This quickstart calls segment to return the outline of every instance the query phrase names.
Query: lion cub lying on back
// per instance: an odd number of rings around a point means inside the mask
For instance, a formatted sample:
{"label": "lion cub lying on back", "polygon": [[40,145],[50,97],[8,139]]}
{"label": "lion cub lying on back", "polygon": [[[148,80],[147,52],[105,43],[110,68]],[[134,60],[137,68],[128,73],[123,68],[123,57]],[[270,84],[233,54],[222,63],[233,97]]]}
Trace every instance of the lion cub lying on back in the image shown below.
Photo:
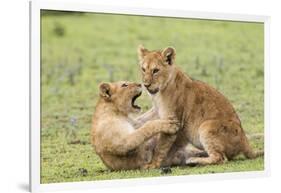
{"label": "lion cub lying on back", "polygon": [[129,113],[139,112],[140,108],[139,106],[135,105],[135,101],[141,94],[141,84],[124,82],[118,82],[116,83],[102,83],[100,86],[100,95],[93,118],[91,136],[91,140],[96,152],[100,157],[105,165],[110,169],[115,170],[123,170],[140,168],[145,165],[145,163],[149,162],[149,157],[152,157],[153,145],[150,145],[144,142],[160,132],[163,132],[167,134],[174,134],[178,129],[177,125],[173,122],[169,120],[155,120],[145,123],[135,131],[136,122],[128,117]]}

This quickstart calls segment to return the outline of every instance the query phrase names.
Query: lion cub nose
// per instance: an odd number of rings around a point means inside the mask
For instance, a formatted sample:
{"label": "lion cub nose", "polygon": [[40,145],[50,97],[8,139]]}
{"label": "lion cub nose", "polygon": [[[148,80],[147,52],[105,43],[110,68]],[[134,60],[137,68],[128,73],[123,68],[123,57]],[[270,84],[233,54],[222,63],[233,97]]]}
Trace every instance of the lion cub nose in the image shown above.
{"label": "lion cub nose", "polygon": [[147,89],[151,84],[144,84],[144,85]]}

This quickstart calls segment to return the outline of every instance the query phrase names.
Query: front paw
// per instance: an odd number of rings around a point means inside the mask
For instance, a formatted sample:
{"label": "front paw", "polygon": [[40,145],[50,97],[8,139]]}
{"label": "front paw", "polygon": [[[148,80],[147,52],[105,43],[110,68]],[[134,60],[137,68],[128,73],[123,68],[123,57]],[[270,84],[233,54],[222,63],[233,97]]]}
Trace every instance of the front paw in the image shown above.
{"label": "front paw", "polygon": [[154,169],[158,168],[156,164],[150,163],[151,164],[147,164],[142,167],[142,169]]}
{"label": "front paw", "polygon": [[142,166],[142,169],[147,170],[147,169],[151,169],[151,164],[144,164],[146,165]]}
{"label": "front paw", "polygon": [[175,134],[179,129],[180,128],[178,122],[173,120],[168,120],[167,123],[166,131],[164,131],[168,134]]}

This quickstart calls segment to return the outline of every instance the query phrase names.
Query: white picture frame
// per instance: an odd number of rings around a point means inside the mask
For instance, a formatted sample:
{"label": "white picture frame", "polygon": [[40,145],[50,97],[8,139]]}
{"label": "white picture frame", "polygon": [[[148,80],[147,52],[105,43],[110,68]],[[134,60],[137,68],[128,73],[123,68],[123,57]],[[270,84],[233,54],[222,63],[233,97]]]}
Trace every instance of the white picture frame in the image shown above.
{"label": "white picture frame", "polygon": [[[130,186],[139,186],[147,184],[187,183],[186,182],[202,181],[249,178],[262,177],[270,175],[270,138],[269,127],[270,129],[269,116],[269,91],[270,87],[269,78],[269,32],[270,18],[267,16],[220,13],[197,12],[184,10],[144,9],[143,8],[131,7],[106,6],[90,4],[85,4],[77,2],[66,2],[42,1],[31,1],[30,4],[30,190],[33,192],[39,192],[55,190],[79,189],[92,188]],[[40,97],[40,9],[71,11],[124,14],[133,15],[158,16],[184,18],[237,21],[254,22],[260,22],[264,23],[264,90],[264,106],[264,123],[265,121],[264,136],[265,140],[264,145],[265,154],[264,161],[264,171],[256,171],[233,173],[210,174],[181,176],[144,178],[100,181],[64,183],[46,184],[40,184]]]}

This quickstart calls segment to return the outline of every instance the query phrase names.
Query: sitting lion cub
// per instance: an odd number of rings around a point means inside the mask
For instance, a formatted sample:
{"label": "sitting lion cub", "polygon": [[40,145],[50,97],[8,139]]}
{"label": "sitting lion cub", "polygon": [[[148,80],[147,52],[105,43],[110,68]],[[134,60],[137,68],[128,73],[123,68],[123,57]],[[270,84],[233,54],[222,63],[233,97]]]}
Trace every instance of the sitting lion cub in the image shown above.
{"label": "sitting lion cub", "polygon": [[151,96],[153,101],[154,107],[143,116],[147,120],[151,117],[159,116],[160,120],[174,120],[181,126],[176,135],[168,135],[161,133],[152,161],[146,168],[157,168],[163,165],[171,165],[167,160],[173,156],[179,149],[184,147],[189,143],[202,150],[206,151],[208,157],[195,157],[189,158],[186,162],[187,165],[202,165],[223,163],[225,158],[232,159],[241,152],[248,158],[254,158],[264,152],[254,152],[250,146],[247,138],[242,127],[241,122],[233,107],[227,98],[215,89],[203,82],[192,79],[181,71],[175,64],[175,60],[176,52],[174,48],[170,47],[162,50],[150,51],[141,46],[138,50],[140,68],[144,85]]}
{"label": "sitting lion cub", "polygon": [[178,127],[175,123],[169,120],[155,120],[145,123],[135,131],[136,122],[129,118],[129,113],[139,112],[140,107],[135,104],[135,100],[141,95],[141,84],[124,82],[118,82],[116,83],[102,83],[100,86],[100,97],[97,103],[95,112],[93,118],[91,134],[91,140],[96,152],[100,157],[105,165],[110,169],[115,170],[124,170],[141,168],[143,166],[148,162],[153,152],[153,145],[144,143],[152,137],[161,132],[168,134],[173,134],[177,131]]}

